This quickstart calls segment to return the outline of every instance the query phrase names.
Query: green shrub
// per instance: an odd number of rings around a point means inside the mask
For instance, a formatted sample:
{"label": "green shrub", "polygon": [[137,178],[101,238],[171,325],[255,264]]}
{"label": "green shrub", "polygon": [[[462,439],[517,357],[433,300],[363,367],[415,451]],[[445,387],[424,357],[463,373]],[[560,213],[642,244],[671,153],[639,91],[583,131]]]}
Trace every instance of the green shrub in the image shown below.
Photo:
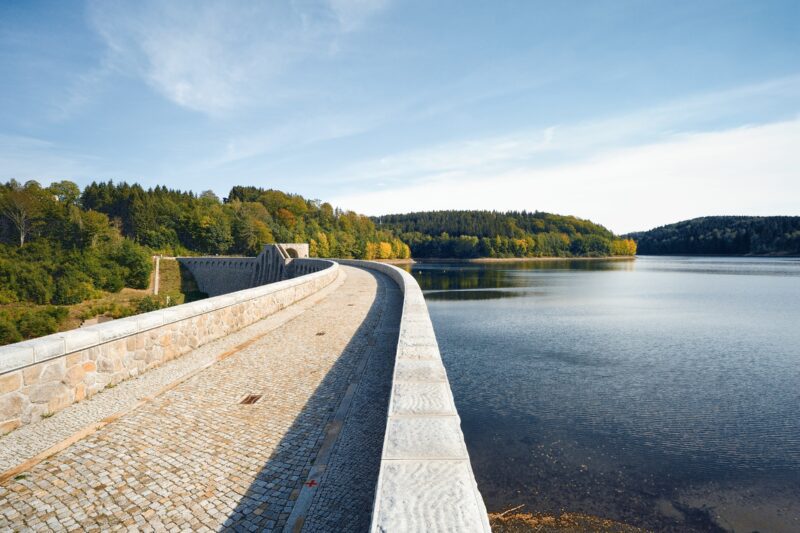
{"label": "green shrub", "polygon": [[125,285],[133,288],[144,289],[148,287],[152,268],[152,260],[147,250],[131,241],[126,239],[122,242],[113,255],[113,259],[123,268]]}
{"label": "green shrub", "polygon": [[21,341],[22,337],[15,324],[6,318],[0,316],[0,345],[3,345]]}
{"label": "green shrub", "polygon": [[17,323],[17,328],[22,336],[27,339],[47,335],[55,332],[58,328],[58,324],[56,320],[45,311],[43,312],[32,311],[22,316]]}
{"label": "green shrub", "polygon": [[90,277],[85,273],[75,269],[67,267],[55,276],[55,289],[51,302],[55,304],[64,305],[69,305],[79,303],[90,298],[96,294]]}

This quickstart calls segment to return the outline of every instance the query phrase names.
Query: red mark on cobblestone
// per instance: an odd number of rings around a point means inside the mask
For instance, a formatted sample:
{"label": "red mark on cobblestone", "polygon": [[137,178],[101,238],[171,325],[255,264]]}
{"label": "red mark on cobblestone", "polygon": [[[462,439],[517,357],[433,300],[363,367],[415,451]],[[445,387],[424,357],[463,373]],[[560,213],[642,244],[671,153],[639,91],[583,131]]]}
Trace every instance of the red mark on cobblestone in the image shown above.
{"label": "red mark on cobblestone", "polygon": [[309,481],[304,484],[312,488],[317,485],[317,482],[313,479]]}

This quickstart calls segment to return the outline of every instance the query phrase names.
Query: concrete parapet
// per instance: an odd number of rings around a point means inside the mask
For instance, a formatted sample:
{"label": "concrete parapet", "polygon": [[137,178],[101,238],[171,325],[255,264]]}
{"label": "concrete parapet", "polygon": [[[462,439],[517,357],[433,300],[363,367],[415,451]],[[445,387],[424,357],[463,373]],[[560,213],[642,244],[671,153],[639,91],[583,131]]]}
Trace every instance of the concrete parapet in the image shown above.
{"label": "concrete parapet", "polygon": [[404,295],[404,301],[380,471],[373,510],[371,530],[375,532],[400,531],[406,532],[453,531],[490,532],[486,509],[475,480],[446,373],[422,292],[412,275],[394,266],[370,261],[336,260],[342,264],[369,268],[386,274],[398,284]]}
{"label": "concrete parapet", "polygon": [[282,281],[190,303],[0,347],[0,435],[36,420],[46,413],[52,413],[101,390],[179,356],[210,341],[220,338],[266,317],[320,290],[336,279],[339,266],[332,261],[317,259],[300,259],[303,275]]}

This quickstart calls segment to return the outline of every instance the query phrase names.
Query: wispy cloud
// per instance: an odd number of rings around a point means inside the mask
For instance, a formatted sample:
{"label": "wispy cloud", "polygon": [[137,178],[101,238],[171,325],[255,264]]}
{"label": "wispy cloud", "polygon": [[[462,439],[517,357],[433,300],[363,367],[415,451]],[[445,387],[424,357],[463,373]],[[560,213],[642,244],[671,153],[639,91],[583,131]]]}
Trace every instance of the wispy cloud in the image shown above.
{"label": "wispy cloud", "polygon": [[378,183],[385,187],[418,183],[429,183],[444,179],[471,179],[477,175],[488,176],[521,168],[544,168],[563,164],[565,160],[575,163],[611,150],[668,141],[681,132],[727,129],[733,125],[747,124],[747,119],[754,110],[778,102],[783,114],[779,114],[772,121],[788,118],[787,108],[800,113],[800,75],[691,97],[622,115],[568,124],[554,124],[534,129],[528,129],[503,135],[453,141],[429,147],[394,154],[353,164],[334,175],[337,181],[359,188],[365,183]]}
{"label": "wispy cloud", "polygon": [[288,67],[307,57],[326,54],[341,35],[356,29],[384,6],[385,2],[376,0],[340,0],[296,2],[251,2],[238,0],[225,2],[195,2],[191,1],[122,3],[105,1],[92,3],[89,11],[91,23],[108,47],[110,60],[120,71],[139,77],[165,97],[183,107],[211,114],[223,113],[256,103],[270,102],[283,96],[277,80]]}
{"label": "wispy cloud", "polygon": [[740,127],[717,132],[676,135],[665,141],[629,148],[609,150],[586,161],[567,163],[545,168],[526,167],[495,174],[479,171],[469,176],[446,177],[430,182],[343,195],[334,199],[336,203],[370,214],[436,209],[479,209],[489,207],[496,209],[541,210],[583,216],[599,222],[618,232],[640,230],[692,217],[717,214],[745,214],[752,215],[787,214],[800,215],[800,207],[794,199],[783,194],[794,186],[800,164],[800,117],[790,121],[758,126]]}
{"label": "wispy cloud", "polygon": [[45,183],[60,179],[73,179],[90,175],[95,168],[93,158],[82,154],[75,153],[62,149],[52,142],[30,137],[0,134],[0,180],[15,179],[22,182],[32,179]]}

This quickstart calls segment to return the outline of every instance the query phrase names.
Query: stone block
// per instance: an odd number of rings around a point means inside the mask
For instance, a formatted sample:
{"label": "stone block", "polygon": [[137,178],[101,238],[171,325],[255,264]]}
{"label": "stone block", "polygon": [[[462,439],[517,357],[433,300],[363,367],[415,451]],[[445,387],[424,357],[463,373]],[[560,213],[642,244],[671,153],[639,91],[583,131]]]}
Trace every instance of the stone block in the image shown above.
{"label": "stone block", "polygon": [[33,348],[34,352],[34,358],[36,362],[40,362],[64,355],[66,351],[65,337],[60,333],[55,335],[50,335],[28,341]]}
{"label": "stone block", "polygon": [[22,342],[0,347],[0,373],[5,373],[34,363],[34,353],[33,348],[29,342]]}
{"label": "stone block", "polygon": [[23,380],[22,375],[22,371],[16,371],[16,372],[0,375],[0,395],[3,395],[7,393],[13,392],[21,388]]}
{"label": "stone block", "polygon": [[383,459],[469,459],[460,427],[460,419],[456,416],[443,416],[415,417],[390,417],[387,424],[386,435],[383,454]]}
{"label": "stone block", "polygon": [[23,369],[22,372],[23,377],[24,385],[31,385],[39,382],[39,378],[40,378],[44,365],[33,365]]}
{"label": "stone block", "polygon": [[70,386],[74,387],[81,383],[86,375],[86,371],[82,365],[74,365],[68,369],[63,380],[64,383]]}
{"label": "stone block", "polygon": [[86,385],[83,383],[79,383],[75,386],[74,393],[74,398],[75,402],[82,401],[86,396]]}
{"label": "stone block", "polygon": [[12,431],[20,426],[21,422],[20,418],[16,418],[0,422],[0,435],[4,435]]}
{"label": "stone block", "polygon": [[404,359],[431,360],[441,360],[441,358],[438,346],[433,345],[423,346],[412,346],[398,345],[397,352],[397,360]]}
{"label": "stone block", "polygon": [[396,362],[394,378],[395,382],[406,381],[427,381],[431,382],[446,381],[446,372],[444,367],[440,360],[428,360],[398,359]]}
{"label": "stone block", "polygon": [[70,405],[74,402],[74,390],[70,389],[67,389],[55,395],[49,400],[48,404],[48,408],[49,412],[53,413],[58,411]]}
{"label": "stone block", "polygon": [[97,326],[97,331],[100,337],[101,342],[106,342],[129,336],[138,332],[137,317],[129,317],[125,318],[106,322]]}
{"label": "stone block", "polygon": [[65,346],[66,352],[73,352],[81,350],[100,344],[100,335],[96,328],[99,326],[91,326],[89,327],[72,330],[64,334]]}
{"label": "stone block", "polygon": [[65,357],[67,366],[70,367],[80,363],[86,360],[87,355],[87,351],[81,351],[75,352],[70,354]]}
{"label": "stone block", "polygon": [[397,415],[453,415],[457,414],[449,387],[446,382],[435,383],[419,382],[399,382],[394,384],[390,408],[390,416]]}
{"label": "stone block", "polygon": [[382,465],[379,486],[373,518],[372,531],[387,532],[397,531],[420,532],[428,531],[489,532],[490,528],[484,505],[477,490],[468,461],[385,461]]}
{"label": "stone block", "polygon": [[49,363],[42,364],[43,368],[38,380],[39,383],[43,383],[61,381],[64,377],[66,373],[66,362],[64,358],[60,358]]}
{"label": "stone block", "polygon": [[135,316],[138,331],[141,332],[149,330],[163,325],[165,320],[165,312],[161,310],[150,312]]}
{"label": "stone block", "polygon": [[27,407],[28,401],[22,393],[18,392],[12,392],[0,396],[0,420],[8,420],[20,417],[26,407]]}
{"label": "stone block", "polygon": [[25,387],[22,391],[32,403],[42,404],[49,403],[52,399],[62,397],[68,394],[70,390],[67,386],[60,382],[56,383],[47,383]]}

